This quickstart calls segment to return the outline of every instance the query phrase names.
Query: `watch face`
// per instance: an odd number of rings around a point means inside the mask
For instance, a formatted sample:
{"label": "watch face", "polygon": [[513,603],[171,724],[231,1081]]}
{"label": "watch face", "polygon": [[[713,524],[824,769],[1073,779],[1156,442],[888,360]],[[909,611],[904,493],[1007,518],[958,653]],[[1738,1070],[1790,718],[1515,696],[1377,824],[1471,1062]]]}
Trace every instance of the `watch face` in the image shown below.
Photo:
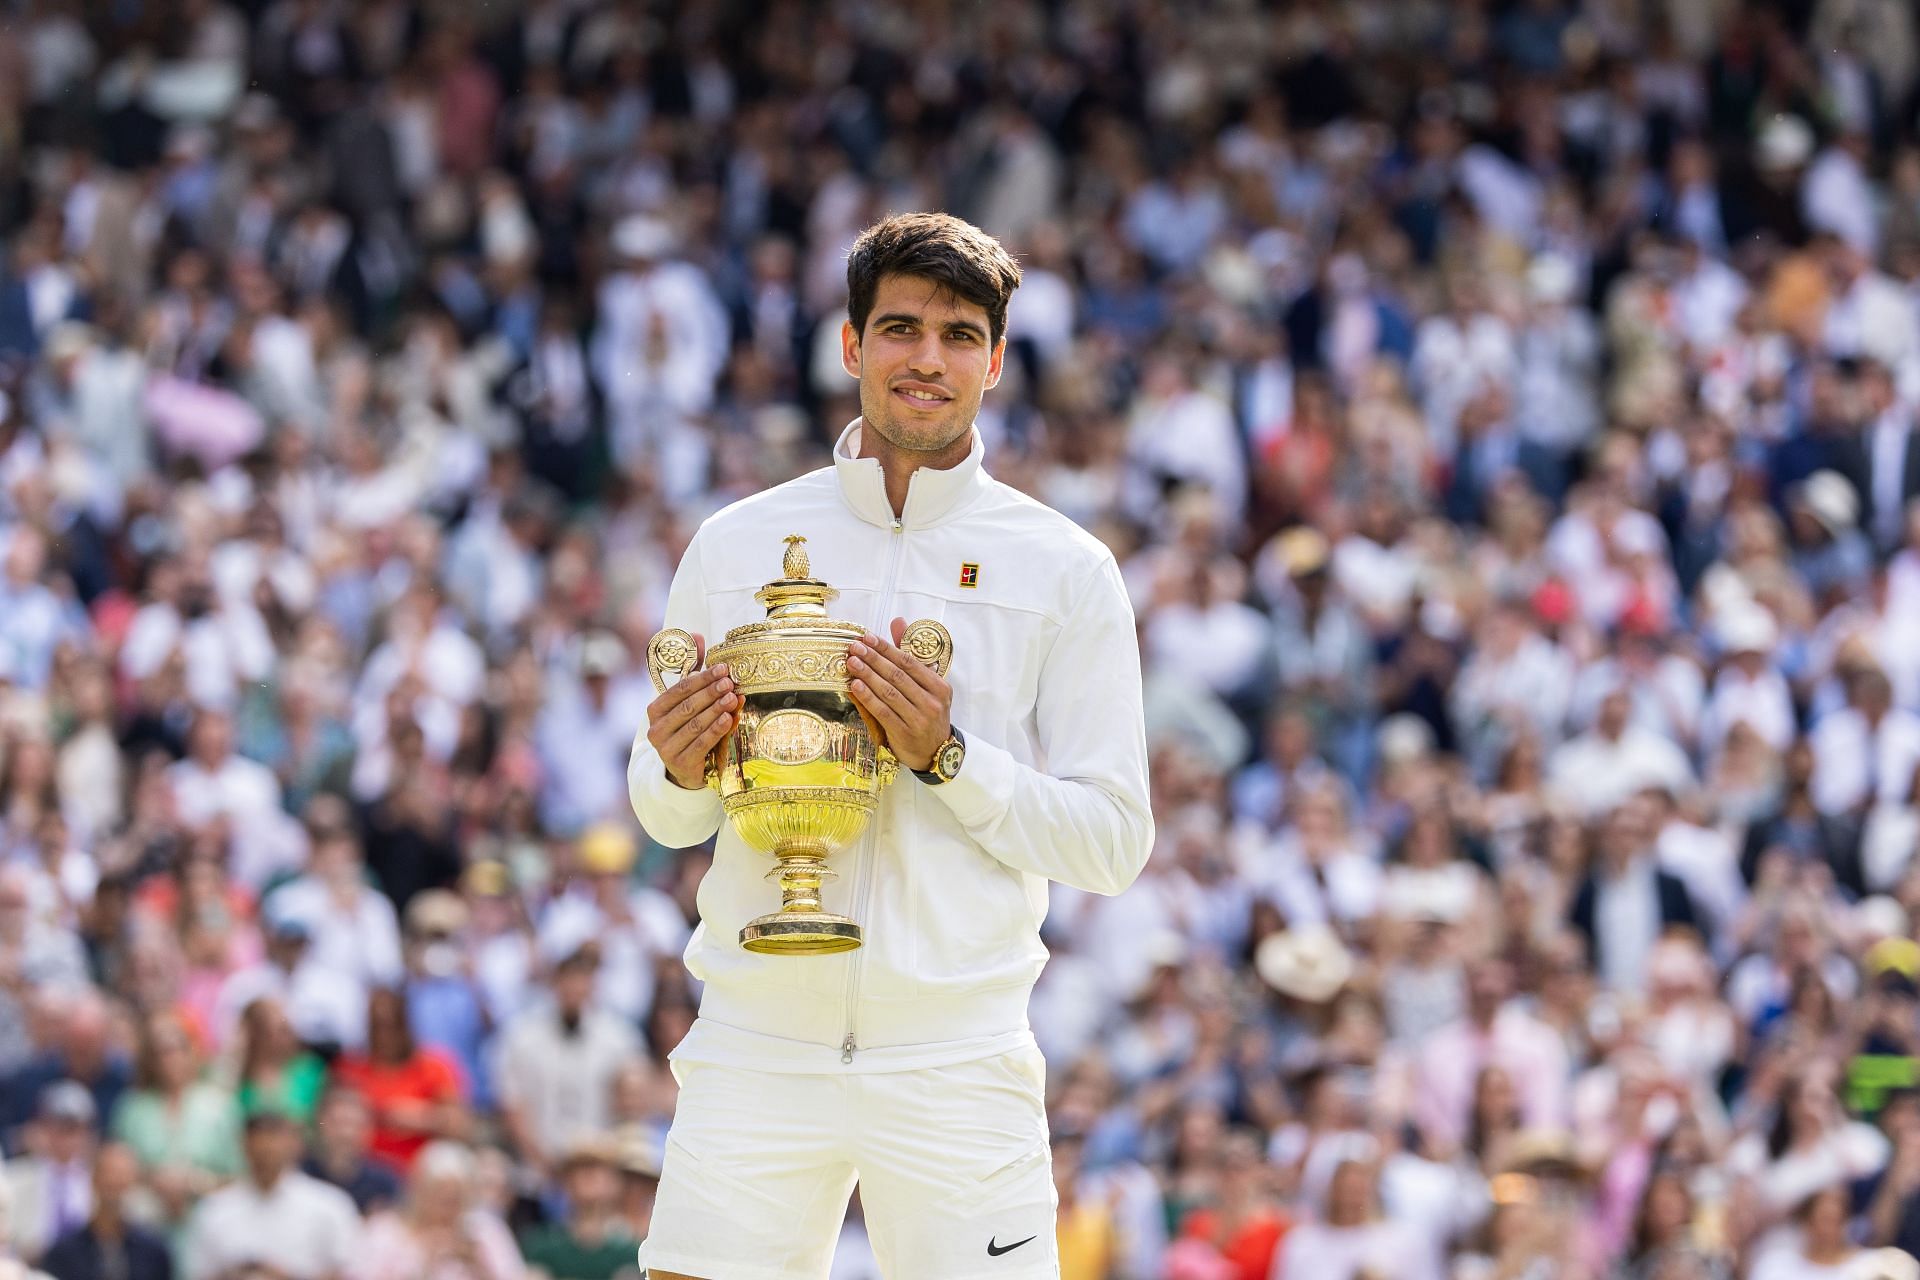
{"label": "watch face", "polygon": [[964,749],[959,743],[948,743],[941,751],[937,766],[938,772],[945,776],[950,777],[957,773],[964,759]]}

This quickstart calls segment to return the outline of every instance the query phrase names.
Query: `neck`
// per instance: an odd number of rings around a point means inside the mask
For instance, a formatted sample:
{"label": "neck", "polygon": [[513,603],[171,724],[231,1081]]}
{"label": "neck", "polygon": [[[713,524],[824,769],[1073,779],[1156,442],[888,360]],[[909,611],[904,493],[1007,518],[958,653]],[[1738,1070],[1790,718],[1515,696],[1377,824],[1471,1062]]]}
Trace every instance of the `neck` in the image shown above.
{"label": "neck", "polygon": [[875,459],[881,463],[886,494],[891,508],[896,516],[903,515],[913,471],[924,467],[936,470],[948,470],[965,461],[973,449],[971,428],[939,451],[925,452],[900,449],[885,439],[862,419],[858,457]]}

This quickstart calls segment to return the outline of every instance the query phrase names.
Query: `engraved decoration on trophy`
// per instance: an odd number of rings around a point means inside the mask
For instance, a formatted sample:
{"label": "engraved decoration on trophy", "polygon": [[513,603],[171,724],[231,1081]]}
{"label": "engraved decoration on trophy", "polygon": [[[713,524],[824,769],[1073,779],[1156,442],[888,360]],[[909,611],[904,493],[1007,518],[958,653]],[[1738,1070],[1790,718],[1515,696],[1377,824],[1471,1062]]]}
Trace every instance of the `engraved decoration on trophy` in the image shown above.
{"label": "engraved decoration on trophy", "polygon": [[[860,947],[863,934],[859,923],[821,908],[821,885],[836,873],[829,864],[833,854],[858,838],[877,809],[880,792],[894,779],[900,765],[851,697],[846,649],[867,631],[860,624],[829,619],[826,606],[839,592],[812,575],[803,535],[786,536],[782,578],[767,584],[754,596],[767,610],[766,619],[736,627],[705,655],[709,664],[726,664],[741,701],[738,723],[708,758],[706,780],[721,796],[725,814],[745,843],[776,861],[767,878],[780,884],[780,909],[751,921],[740,932],[741,945],[752,952],[787,955],[830,954]],[[657,691],[665,692],[666,674],[691,675],[699,660],[691,635],[676,627],[656,633],[648,645],[648,670]],[[905,628],[901,647],[944,677],[952,660],[952,636],[940,622],[922,619]]]}

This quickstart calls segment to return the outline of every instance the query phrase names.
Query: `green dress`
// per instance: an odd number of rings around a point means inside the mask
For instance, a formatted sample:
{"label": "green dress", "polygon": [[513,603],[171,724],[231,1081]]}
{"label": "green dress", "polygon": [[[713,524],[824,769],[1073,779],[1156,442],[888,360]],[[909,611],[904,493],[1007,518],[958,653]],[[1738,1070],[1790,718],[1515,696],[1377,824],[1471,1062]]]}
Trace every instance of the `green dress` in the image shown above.
{"label": "green dress", "polygon": [[144,1167],[154,1168],[185,1167],[224,1178],[237,1175],[241,1169],[241,1114],[233,1094],[219,1086],[202,1080],[187,1086],[176,1110],[158,1093],[145,1090],[129,1093],[117,1104],[112,1119],[112,1135],[132,1149]]}
{"label": "green dress", "polygon": [[257,1085],[251,1081],[243,1082],[238,1092],[239,1107],[244,1117],[263,1110],[276,1110],[291,1117],[304,1127],[311,1124],[327,1079],[326,1067],[316,1056],[303,1053],[287,1064],[277,1081],[266,1085]]}

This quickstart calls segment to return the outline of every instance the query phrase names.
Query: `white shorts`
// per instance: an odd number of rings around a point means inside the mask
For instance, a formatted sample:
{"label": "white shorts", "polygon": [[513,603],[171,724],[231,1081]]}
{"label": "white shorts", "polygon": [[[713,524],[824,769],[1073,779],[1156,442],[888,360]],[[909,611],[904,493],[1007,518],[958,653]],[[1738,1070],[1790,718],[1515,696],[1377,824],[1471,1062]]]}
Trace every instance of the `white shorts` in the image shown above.
{"label": "white shorts", "polygon": [[708,1280],[826,1280],[851,1191],[859,1185],[867,1232],[887,1280],[1055,1280],[1058,1274],[1053,1185],[1044,1101],[1044,1060],[1032,1046],[995,1057],[937,1068],[841,1075],[774,1074],[709,1063],[675,1063],[681,1086],[650,1230],[639,1257],[642,1266]]}

